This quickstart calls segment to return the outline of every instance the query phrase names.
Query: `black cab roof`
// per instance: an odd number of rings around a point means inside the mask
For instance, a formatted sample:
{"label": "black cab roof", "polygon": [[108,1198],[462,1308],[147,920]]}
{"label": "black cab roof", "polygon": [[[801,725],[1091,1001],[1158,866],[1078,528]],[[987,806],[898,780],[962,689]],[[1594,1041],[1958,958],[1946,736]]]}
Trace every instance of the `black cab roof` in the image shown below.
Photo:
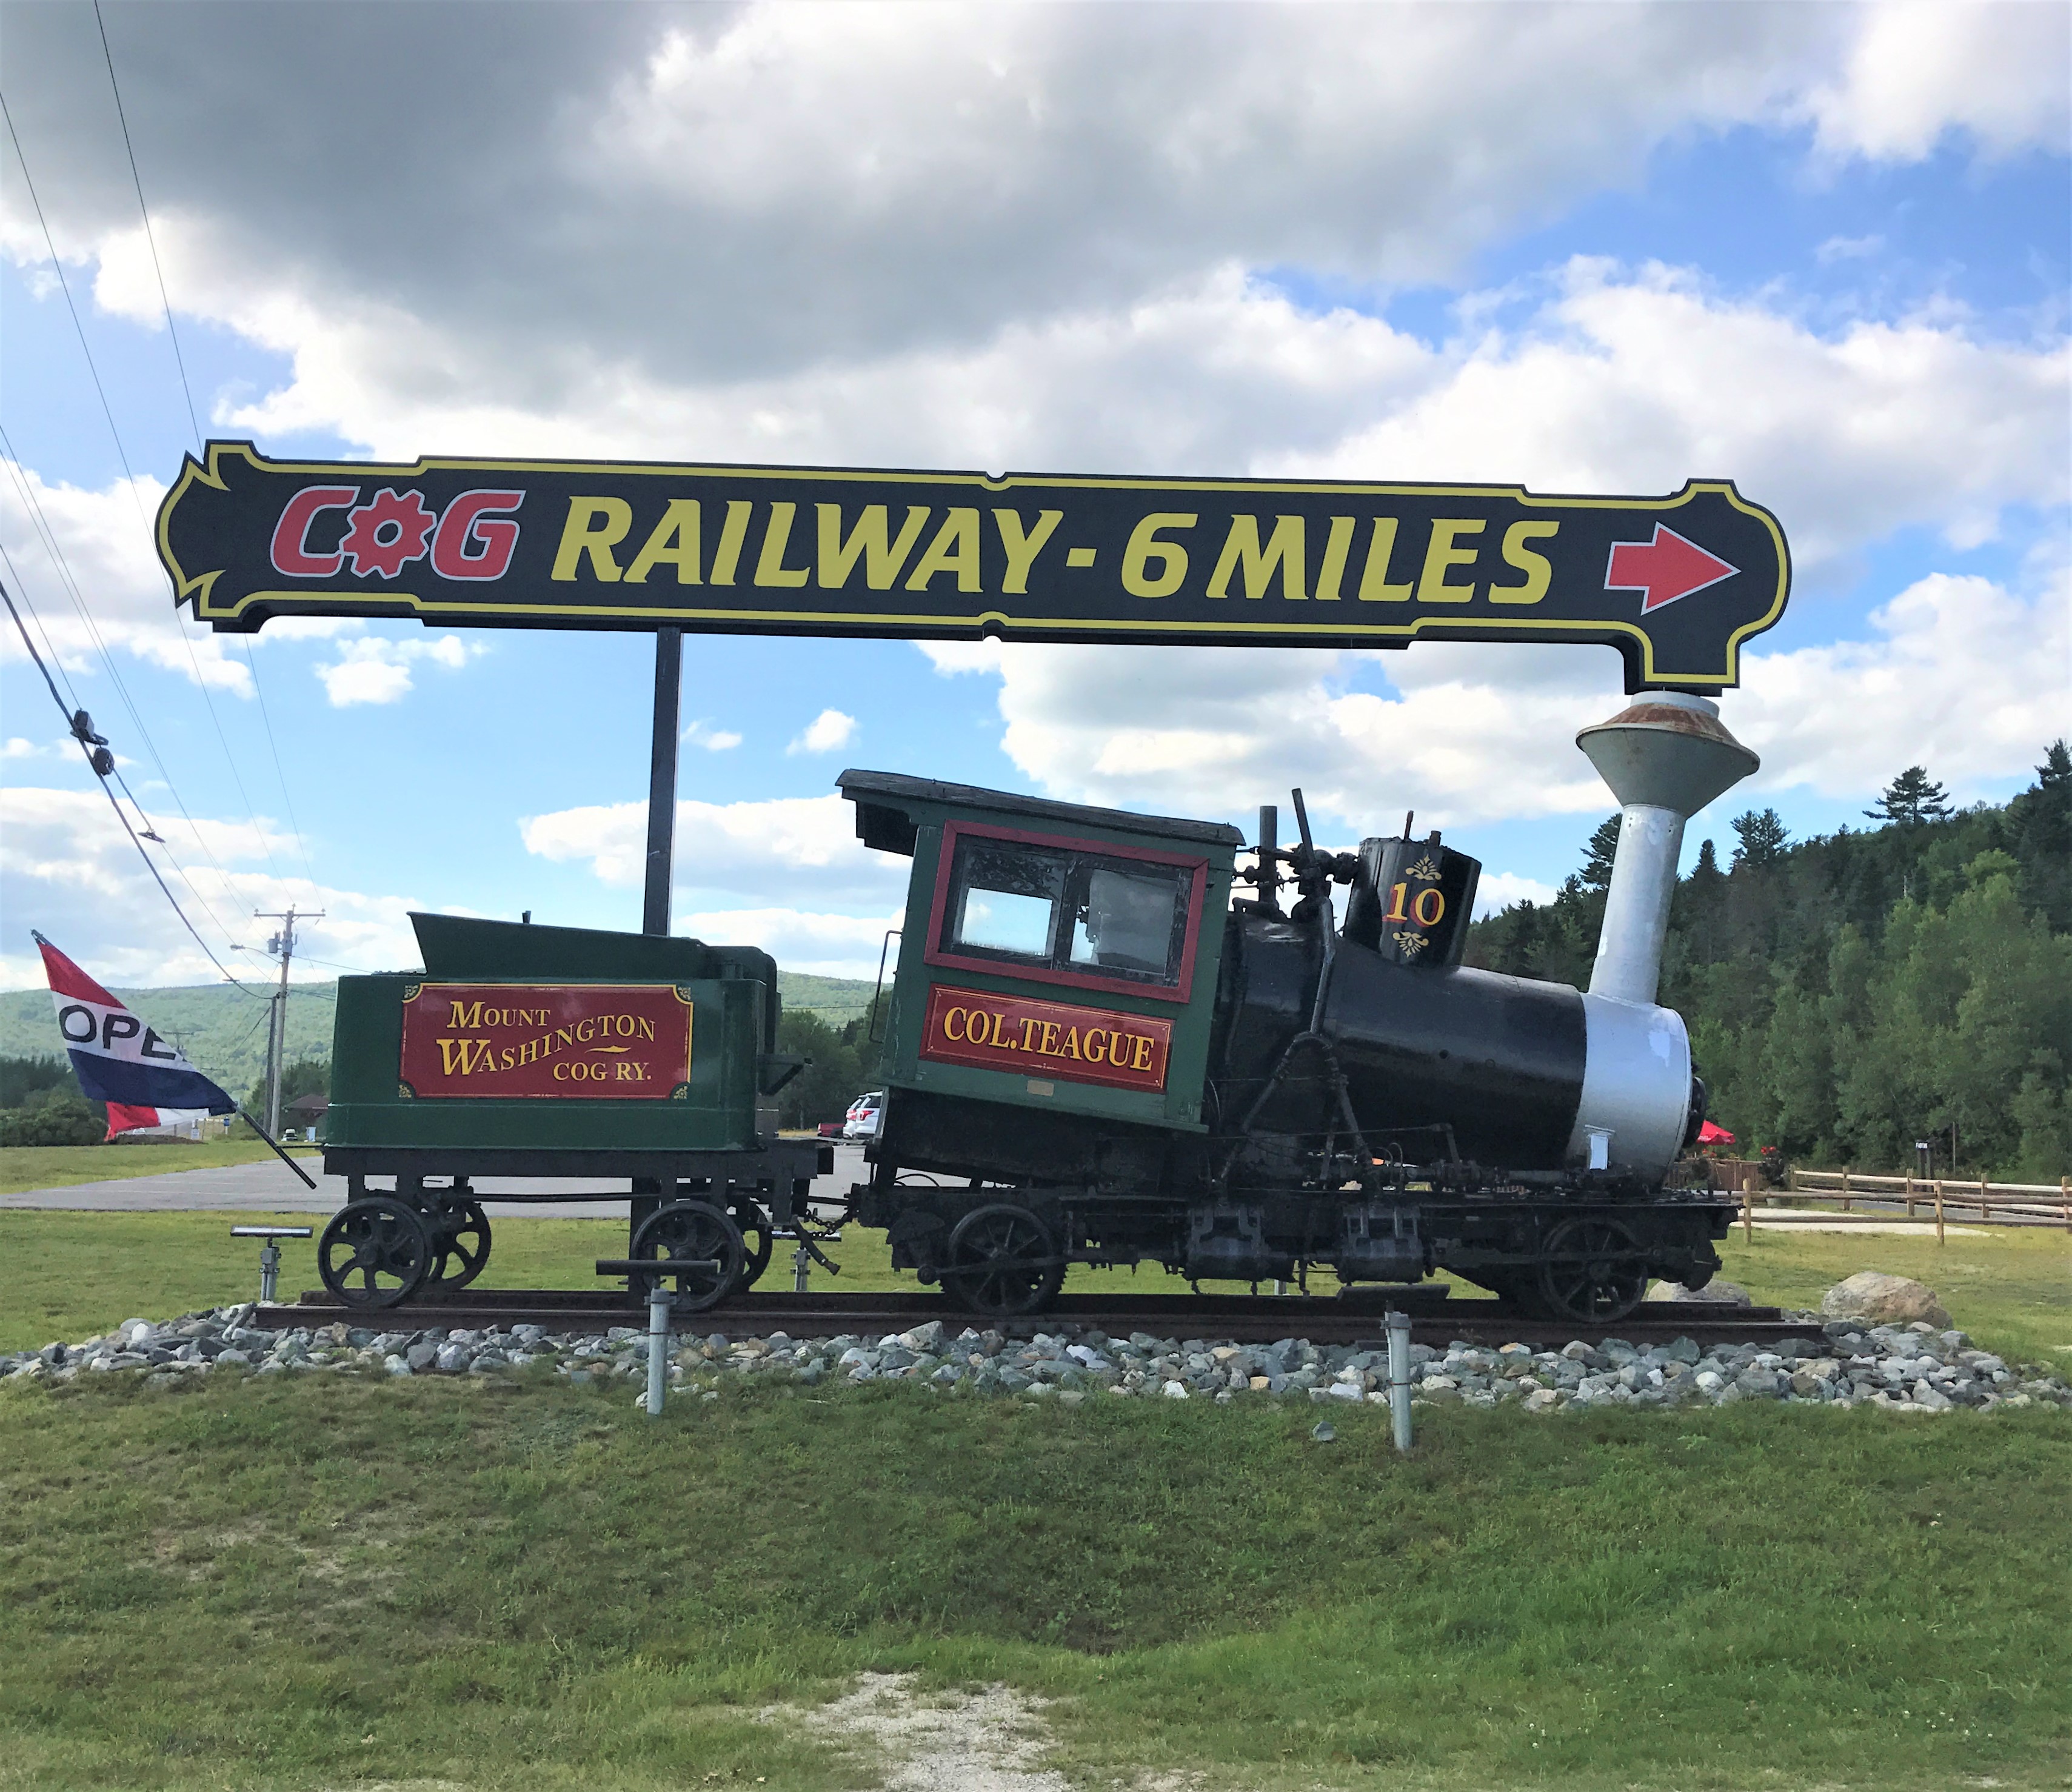
{"label": "black cab roof", "polygon": [[980,809],[994,813],[1069,825],[1086,826],[1191,843],[1240,847],[1244,844],[1241,831],[1230,825],[1188,819],[1142,815],[886,772],[850,769],[841,773],[837,783],[843,795],[857,805],[857,836],[873,849],[912,856],[918,824],[912,812],[916,808]]}

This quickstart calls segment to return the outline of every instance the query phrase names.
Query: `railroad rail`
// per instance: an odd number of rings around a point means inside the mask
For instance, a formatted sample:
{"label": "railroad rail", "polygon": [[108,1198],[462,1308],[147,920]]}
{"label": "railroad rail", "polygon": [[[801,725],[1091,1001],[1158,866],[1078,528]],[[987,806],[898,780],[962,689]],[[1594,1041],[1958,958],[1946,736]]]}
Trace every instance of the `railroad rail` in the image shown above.
{"label": "railroad rail", "polygon": [[[796,1338],[893,1334],[939,1319],[952,1334],[967,1327],[1020,1337],[1067,1327],[1182,1339],[1195,1337],[1256,1342],[1301,1337],[1317,1344],[1382,1343],[1385,1311],[1407,1312],[1416,1342],[1523,1343],[1541,1348],[1617,1336],[1639,1346],[1686,1337],[1701,1346],[1806,1337],[1819,1322],[1787,1318],[1779,1308],[1698,1301],[1646,1302],[1626,1318],[1601,1325],[1525,1317],[1498,1300],[1453,1300],[1445,1289],[1396,1290],[1384,1298],[1364,1291],[1358,1299],[1298,1296],[1063,1294],[1047,1313],[1003,1319],[964,1310],[937,1292],[748,1293],[680,1319],[679,1333],[763,1338],[779,1330]],[[347,1307],[323,1290],[305,1292],[298,1303],[259,1306],[249,1324],[273,1330],[344,1321],[372,1330],[404,1331],[534,1325],[559,1333],[648,1329],[645,1302],[625,1292],[593,1290],[499,1290],[469,1288],[439,1299],[374,1310]]]}

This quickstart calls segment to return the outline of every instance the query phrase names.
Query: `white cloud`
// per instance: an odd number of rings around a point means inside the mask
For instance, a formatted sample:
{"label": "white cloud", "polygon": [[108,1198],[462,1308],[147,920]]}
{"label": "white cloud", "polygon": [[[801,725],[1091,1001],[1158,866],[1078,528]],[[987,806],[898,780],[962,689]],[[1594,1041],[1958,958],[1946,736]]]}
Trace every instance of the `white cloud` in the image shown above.
{"label": "white cloud", "polygon": [[676,917],[672,930],[715,944],[751,944],[771,953],[783,968],[808,974],[874,980],[886,931],[899,925],[901,911],[896,907],[876,914],[861,916],[773,906],[763,908],[701,910]]}
{"label": "white cloud", "polygon": [[[997,676],[1003,748],[1022,773],[1056,796],[1144,811],[1235,820],[1300,784],[1313,814],[1360,835],[1391,831],[1405,807],[1442,828],[1606,808],[1606,789],[1572,740],[1578,730],[1623,706],[1610,655],[1581,660],[1571,649],[1437,643],[1398,656],[1238,648],[1125,648],[1006,644],[981,654],[926,648],[945,675]],[[1874,639],[1743,657],[1743,687],[1721,697],[1723,719],[1765,762],[1749,790],[1809,787],[1827,794],[1873,794],[1903,765],[1920,761],[1958,786],[2018,774],[2064,726],[2072,672],[2065,575],[2030,600],[1982,578],[1936,574],[1917,582],[1872,615]],[[1360,687],[1385,669],[1394,693]],[[1593,665],[1602,680],[1594,688],[1580,676]]]}
{"label": "white cloud", "polygon": [[[98,791],[18,787],[0,789],[0,823],[7,849],[0,857],[0,909],[8,918],[7,945],[21,943],[31,927],[40,930],[104,984],[154,985],[218,982],[220,974],[183,926]],[[265,923],[252,919],[253,910],[325,910],[324,919],[298,925],[298,960],[312,976],[328,975],[338,964],[367,969],[407,968],[419,960],[406,913],[421,905],[409,898],[360,893],[252,869],[253,863],[293,844],[269,825],[154,816],[166,846],[153,849],[162,874],[194,924],[226,966],[248,979],[265,980],[270,963],[261,953],[232,949],[261,945]],[[32,951],[0,952],[0,988],[39,987],[44,980],[39,958]]]}
{"label": "white cloud", "polygon": [[856,718],[833,709],[824,709],[804,730],[786,747],[787,754],[815,754],[834,751],[848,745],[854,737],[857,725]]}
{"label": "white cloud", "polygon": [[1815,249],[1815,259],[1822,265],[1871,257],[1881,252],[1886,240],[1880,234],[1873,233],[1856,237],[1834,236],[1823,240]]}
{"label": "white cloud", "polygon": [[1539,491],[1639,492],[1673,490],[1690,475],[1731,475],[1745,493],[1780,512],[1802,582],[1901,527],[1932,523],[1961,547],[1991,539],[2008,504],[2062,505],[2071,476],[2064,424],[2072,356],[2062,343],[2042,348],[1977,343],[1951,325],[1860,323],[1830,339],[1758,302],[1715,298],[1692,273],[1655,266],[1629,276],[1601,261],[1571,262],[1551,300],[1515,332],[1490,331],[1376,421],[1319,452],[1275,456],[1270,469],[1337,477],[1379,477],[1418,467],[1459,477],[1521,480]]}
{"label": "white cloud", "polygon": [[485,644],[449,634],[430,639],[368,636],[344,639],[337,643],[338,660],[311,668],[324,684],[331,705],[341,708],[357,704],[383,705],[397,701],[413,688],[412,666],[426,661],[452,671],[489,651]]}
{"label": "white cloud", "polygon": [[[644,385],[730,381],[986,335],[1009,320],[1114,308],[1231,255],[1253,266],[1300,263],[1362,281],[1444,278],[1474,249],[1605,186],[1638,179],[1655,146],[1695,129],[1782,121],[1840,72],[1852,18],[1821,9],[1709,6],[1610,10],[1560,5],[1362,8],[891,6],[510,9],[499,15],[497,56],[485,62],[472,15],[417,9],[403,59],[390,32],[350,10],[291,9],[258,31],[239,8],[138,9],[112,32],[132,119],[152,147],[157,242],[178,301],[296,356],[298,386],[365,376],[390,395],[471,393],[487,412],[575,409],[602,380]],[[32,10],[10,25],[16,117],[47,191],[64,196],[60,240],[105,264],[97,298],[142,320],[157,300],[125,170],[106,154],[105,88],[72,28]],[[6,245],[33,261],[41,232],[10,192]],[[210,148],[226,117],[269,154],[232,161]]]}
{"label": "white cloud", "polygon": [[[756,901],[795,902],[807,894],[875,910],[903,894],[910,861],[869,850],[856,838],[853,807],[838,795],[718,804],[680,800],[673,841],[676,890],[728,893]],[[644,874],[647,811],[643,802],[564,809],[520,820],[521,837],[528,851],[556,862],[588,861],[594,874],[606,885],[636,887]]]}
{"label": "white cloud", "polygon": [[8,737],[0,746],[0,758],[10,761],[47,755],[52,749],[40,746],[24,737]]}
{"label": "white cloud", "polygon": [[2072,62],[2072,14],[2063,5],[2011,0],[1885,0],[1862,9],[1839,77],[1818,86],[1809,100],[1822,148],[1832,154],[1907,161],[1926,156],[1950,132],[1965,132],[1989,155],[2004,156],[2033,148],[2062,155],[2067,146],[2068,64]]}
{"label": "white cloud", "polygon": [[1518,903],[1529,902],[1543,906],[1552,902],[1558,892],[1551,886],[1515,873],[1490,871],[1486,867],[1478,882],[1475,906],[1475,919],[1481,919]]}
{"label": "white cloud", "polygon": [[1983,577],[1932,574],[1911,585],[1871,616],[1877,639],[1752,656],[1743,689],[1722,700],[1723,719],[1765,758],[1754,788],[1807,787],[1828,795],[1873,795],[1908,764],[1922,763],[1961,797],[1985,782],[2023,772],[2050,740],[2066,733],[2072,689],[2072,580],[2061,572],[2032,600]]}
{"label": "white cloud", "polygon": [[[21,593],[35,609],[37,644],[73,676],[96,672],[104,649],[119,649],[212,688],[249,697],[251,673],[224,640],[197,627],[173,607],[168,580],[157,558],[150,521],[166,488],[150,477],[116,481],[98,492],[44,479],[32,469],[0,458],[0,540],[21,577]],[[0,660],[26,660],[26,652],[12,627],[0,631]],[[84,616],[72,600],[75,590],[84,602]]]}
{"label": "white cloud", "polygon": [[680,738],[682,744],[695,746],[710,752],[729,751],[742,744],[743,738],[738,732],[713,729],[706,720],[701,718],[692,722],[683,730]]}

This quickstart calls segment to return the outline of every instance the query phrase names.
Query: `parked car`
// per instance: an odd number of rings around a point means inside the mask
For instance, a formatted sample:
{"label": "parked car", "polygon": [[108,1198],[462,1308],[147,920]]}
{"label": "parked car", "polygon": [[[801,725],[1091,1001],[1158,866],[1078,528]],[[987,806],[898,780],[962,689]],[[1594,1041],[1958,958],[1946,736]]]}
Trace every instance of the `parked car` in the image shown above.
{"label": "parked car", "polygon": [[843,1138],[852,1141],[876,1138],[879,1130],[885,1098],[883,1091],[872,1091],[861,1095],[849,1108],[842,1131]]}

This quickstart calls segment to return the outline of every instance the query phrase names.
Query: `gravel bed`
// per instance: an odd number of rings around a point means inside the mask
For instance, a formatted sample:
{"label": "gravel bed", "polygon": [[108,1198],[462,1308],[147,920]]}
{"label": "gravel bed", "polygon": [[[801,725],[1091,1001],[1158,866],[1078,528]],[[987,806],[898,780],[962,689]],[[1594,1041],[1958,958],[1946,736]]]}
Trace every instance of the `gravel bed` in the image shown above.
{"label": "gravel bed", "polygon": [[[2012,1365],[1972,1346],[1966,1334],[1923,1323],[1890,1326],[1805,1314],[1806,1335],[1763,1344],[1699,1346],[1687,1338],[1643,1348],[1614,1338],[1537,1352],[1523,1345],[1412,1346],[1413,1404],[1519,1405],[1547,1413],[1614,1405],[1671,1407],[1761,1399],[1848,1407],[1864,1404],[1910,1413],[2049,1405],[2072,1408],[2072,1384],[2038,1365]],[[811,1387],[899,1379],[942,1392],[1081,1404],[1096,1396],[1230,1401],[1248,1398],[1386,1404],[1387,1352],[1285,1339],[1268,1345],[1108,1334],[1066,1326],[1026,1342],[991,1330],[948,1335],[939,1321],[895,1334],[804,1338],[674,1335],[668,1376],[676,1391],[714,1399],[726,1384],[782,1379]],[[249,1305],[193,1313],[161,1324],[134,1318],[101,1338],[0,1356],[0,1379],[62,1383],[89,1373],[131,1373],[166,1380],[229,1371],[260,1375],[320,1372],[485,1378],[528,1370],[582,1383],[621,1379],[644,1388],[649,1339],[635,1329],[562,1334],[528,1325],[481,1330],[385,1331],[339,1323],[283,1331],[253,1330]]]}

